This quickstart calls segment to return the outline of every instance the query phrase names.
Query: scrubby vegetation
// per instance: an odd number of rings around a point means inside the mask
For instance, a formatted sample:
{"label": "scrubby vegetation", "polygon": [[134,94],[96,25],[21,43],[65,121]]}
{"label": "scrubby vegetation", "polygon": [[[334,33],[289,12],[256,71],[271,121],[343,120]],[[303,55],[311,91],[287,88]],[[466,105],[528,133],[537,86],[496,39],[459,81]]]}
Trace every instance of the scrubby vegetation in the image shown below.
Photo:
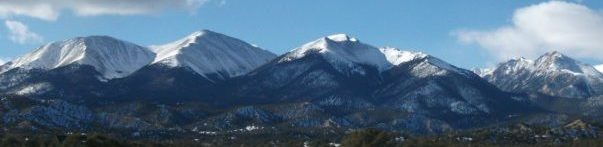
{"label": "scrubby vegetation", "polygon": [[[343,146],[352,147],[376,147],[374,146],[385,147],[394,146],[396,143],[395,136],[394,134],[374,129],[368,129],[366,130],[353,132],[348,135],[342,140],[342,144]],[[402,141],[401,139],[398,141]]]}
{"label": "scrubby vegetation", "polygon": [[342,136],[335,133],[324,133],[320,135],[315,135],[291,133],[241,134],[217,135],[195,138],[164,138],[151,140],[124,138],[113,135],[90,134],[80,133],[70,133],[66,135],[53,135],[47,134],[23,135],[7,134],[1,135],[0,146],[5,147],[175,147],[220,146],[232,146],[259,147],[274,146],[299,147],[303,146],[320,147],[331,147],[335,146],[350,147],[421,147],[425,146],[434,147],[454,147],[477,146],[483,147],[494,146],[532,146],[536,147],[545,146],[574,146],[578,147],[603,146],[603,141],[600,137],[601,132],[599,128],[580,121],[575,121],[560,128],[552,128],[522,124],[511,125],[506,127],[489,128],[462,132],[456,132],[434,136],[419,136],[402,134],[397,132],[391,132],[375,129],[365,129],[341,132]]}

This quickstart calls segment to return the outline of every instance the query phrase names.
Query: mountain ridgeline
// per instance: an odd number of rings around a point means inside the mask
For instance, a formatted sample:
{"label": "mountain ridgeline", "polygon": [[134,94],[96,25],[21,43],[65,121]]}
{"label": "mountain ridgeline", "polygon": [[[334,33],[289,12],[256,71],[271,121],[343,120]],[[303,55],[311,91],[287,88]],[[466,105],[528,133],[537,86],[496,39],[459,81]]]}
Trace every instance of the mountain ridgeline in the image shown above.
{"label": "mountain ridgeline", "polygon": [[433,56],[418,52],[404,51],[390,47],[377,48],[345,34],[331,35],[314,40],[279,56],[238,39],[204,29],[165,45],[144,47],[106,36],[83,37],[47,44],[19,58],[0,66],[0,93],[2,97],[0,113],[5,130],[31,131],[38,128],[48,131],[66,130],[119,132],[131,137],[186,134],[205,135],[263,132],[295,132],[308,133],[327,129],[334,132],[360,128],[374,128],[413,134],[430,134],[484,127],[510,122],[521,121],[551,125],[556,125],[568,120],[567,114],[580,114],[586,117],[601,116],[600,109],[587,109],[570,112],[561,110],[571,106],[564,102],[569,101],[592,108],[603,106],[603,75],[593,67],[574,60],[557,52],[548,53],[535,61],[519,59],[500,64],[496,70],[474,72],[459,68]]}
{"label": "mountain ridgeline", "polygon": [[558,52],[549,52],[534,60],[522,58],[513,59],[499,64],[496,68],[492,69],[482,70],[478,72],[482,77],[502,90],[507,92],[525,95],[524,100],[536,105],[547,110],[559,113],[585,117],[600,121],[603,114],[603,74],[594,67],[571,58]]}

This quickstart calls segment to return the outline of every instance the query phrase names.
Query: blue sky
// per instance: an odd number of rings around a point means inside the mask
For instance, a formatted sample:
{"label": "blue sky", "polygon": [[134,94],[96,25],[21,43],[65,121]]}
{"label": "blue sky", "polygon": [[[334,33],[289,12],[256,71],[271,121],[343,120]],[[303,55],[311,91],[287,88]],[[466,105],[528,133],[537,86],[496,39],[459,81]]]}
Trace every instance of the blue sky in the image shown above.
{"label": "blue sky", "polygon": [[[432,0],[383,0],[377,1],[343,0],[218,0],[203,0],[198,4],[189,8],[187,3],[170,5],[158,10],[153,7],[134,12],[124,11],[129,9],[127,4],[116,7],[101,4],[97,7],[106,7],[125,10],[123,11],[95,11],[91,13],[78,9],[81,5],[72,6],[48,4],[55,7],[56,16],[46,16],[42,14],[21,14],[17,8],[12,12],[0,12],[3,24],[0,28],[0,59],[15,58],[47,42],[72,38],[77,36],[108,35],[142,45],[163,44],[180,38],[196,30],[207,29],[235,37],[260,46],[275,53],[280,54],[320,37],[337,33],[346,33],[374,46],[388,46],[424,52],[436,56],[461,67],[468,68],[490,66],[511,56],[522,56],[533,57],[557,47],[578,49],[562,51],[591,64],[603,63],[603,51],[596,43],[586,44],[564,43],[569,41],[550,42],[540,38],[534,39],[527,45],[517,47],[508,45],[517,43],[494,37],[490,40],[481,40],[486,36],[496,36],[496,30],[507,28],[520,28],[518,32],[526,32],[522,24],[514,24],[516,10],[552,2],[537,0],[524,0],[520,1],[498,0],[479,1],[471,0],[440,1]],[[595,17],[600,16],[603,8],[603,1],[597,0],[568,1],[568,5],[577,5],[591,10]],[[14,34],[8,26],[8,22],[16,22],[27,27],[27,32],[35,35],[19,39],[11,38]],[[8,0],[8,2],[0,2],[0,6],[26,6],[15,0]],[[600,35],[589,35],[594,40],[603,40]],[[499,57],[501,51],[517,53]],[[602,28],[597,21],[592,23],[595,29]],[[493,42],[507,42],[504,46]],[[161,0],[137,1],[141,3]],[[598,53],[602,58],[598,58],[592,55]],[[508,48],[518,48],[522,50],[508,50]],[[62,0],[52,0],[58,3]],[[525,49],[526,55],[521,54]]]}

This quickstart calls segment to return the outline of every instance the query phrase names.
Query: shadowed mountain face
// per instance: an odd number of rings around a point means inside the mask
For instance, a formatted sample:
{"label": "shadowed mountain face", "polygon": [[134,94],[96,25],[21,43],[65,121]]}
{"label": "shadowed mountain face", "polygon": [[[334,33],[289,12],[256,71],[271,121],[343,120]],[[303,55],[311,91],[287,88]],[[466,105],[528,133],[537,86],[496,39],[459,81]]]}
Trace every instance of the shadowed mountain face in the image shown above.
{"label": "shadowed mountain face", "polygon": [[444,119],[453,120],[467,116],[502,116],[517,113],[521,113],[525,108],[516,101],[512,99],[511,95],[501,91],[478,76],[469,71],[449,65],[434,57],[429,56],[401,64],[384,74],[385,83],[376,92],[377,99],[382,101],[385,104],[394,107],[399,107],[404,110],[416,113],[422,113],[428,115],[438,115]]}
{"label": "shadowed mountain face", "polygon": [[1,93],[26,96],[30,97],[49,98],[59,98],[67,100],[78,100],[82,98],[94,98],[107,96],[109,87],[98,78],[103,74],[96,71],[94,67],[86,65],[73,64],[50,70],[34,69],[28,70],[17,68],[0,74],[0,82],[3,86],[0,89]]}
{"label": "shadowed mountain face", "polygon": [[[328,37],[309,43],[282,56],[242,77],[233,80],[228,87],[234,87],[234,92],[228,97],[236,97],[244,101],[249,101],[267,104],[298,102],[307,102],[321,104],[326,104],[337,112],[334,116],[340,115],[344,117],[355,114],[362,116],[375,109],[385,112],[399,113],[394,116],[366,116],[377,117],[391,128],[404,128],[412,130],[434,132],[449,130],[455,128],[467,128],[499,120],[504,120],[508,115],[526,112],[535,111],[516,101],[508,94],[498,89],[472,72],[458,68],[434,57],[420,53],[405,52],[390,48],[378,49],[361,43],[356,39],[345,36],[349,39],[332,40]],[[382,53],[377,56],[370,56],[377,59],[371,61],[387,61],[389,64],[378,64],[381,62],[357,62],[351,54],[341,54],[343,49],[347,53],[362,52],[357,50],[367,49],[366,46]],[[365,122],[367,126],[375,125],[380,122]],[[434,128],[425,128],[430,125]],[[343,46],[347,48],[335,48]]]}

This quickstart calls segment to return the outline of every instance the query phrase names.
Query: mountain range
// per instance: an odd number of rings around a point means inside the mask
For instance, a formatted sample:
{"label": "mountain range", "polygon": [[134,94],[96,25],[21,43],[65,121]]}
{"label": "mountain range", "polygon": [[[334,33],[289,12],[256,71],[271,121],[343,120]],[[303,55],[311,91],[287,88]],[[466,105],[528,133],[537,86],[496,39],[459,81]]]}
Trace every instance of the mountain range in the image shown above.
{"label": "mountain range", "polygon": [[583,116],[600,121],[601,111],[602,108],[601,101],[603,97],[603,74],[594,67],[571,58],[558,52],[549,52],[534,60],[522,58],[513,59],[499,64],[496,68],[476,71],[481,76],[504,91],[512,93],[523,94],[526,101],[530,101],[531,103],[547,110],[563,114],[570,114],[576,116]]}
{"label": "mountain range", "polygon": [[[476,128],[508,122],[523,121],[551,125],[558,125],[567,120],[569,115],[578,115],[595,119],[603,113],[598,111],[603,105],[603,74],[596,69],[557,52],[550,52],[534,61],[522,58],[514,59],[500,64],[495,69],[471,71],[454,66],[436,57],[420,52],[404,51],[389,47],[376,47],[344,34],[337,34],[315,39],[282,55],[277,55],[235,38],[207,30],[203,30],[164,45],[145,47],[106,36],[81,37],[47,44],[21,57],[0,66],[0,93],[2,97],[0,113],[5,130],[36,131],[63,131],[67,130],[120,132],[129,136],[141,136],[231,133],[235,130],[246,132],[262,131],[283,132],[293,131],[310,132],[317,130],[343,131],[358,128],[377,128],[415,134],[428,134]],[[569,111],[565,108],[577,106],[584,108]]]}
{"label": "mountain range", "polygon": [[514,59],[500,64],[493,71],[481,73],[483,77],[503,90],[513,92],[536,92],[552,96],[556,96],[572,98],[586,98],[601,95],[603,95],[603,74],[597,70],[593,66],[584,64],[558,52],[551,52],[543,55],[534,61],[523,58]]}

